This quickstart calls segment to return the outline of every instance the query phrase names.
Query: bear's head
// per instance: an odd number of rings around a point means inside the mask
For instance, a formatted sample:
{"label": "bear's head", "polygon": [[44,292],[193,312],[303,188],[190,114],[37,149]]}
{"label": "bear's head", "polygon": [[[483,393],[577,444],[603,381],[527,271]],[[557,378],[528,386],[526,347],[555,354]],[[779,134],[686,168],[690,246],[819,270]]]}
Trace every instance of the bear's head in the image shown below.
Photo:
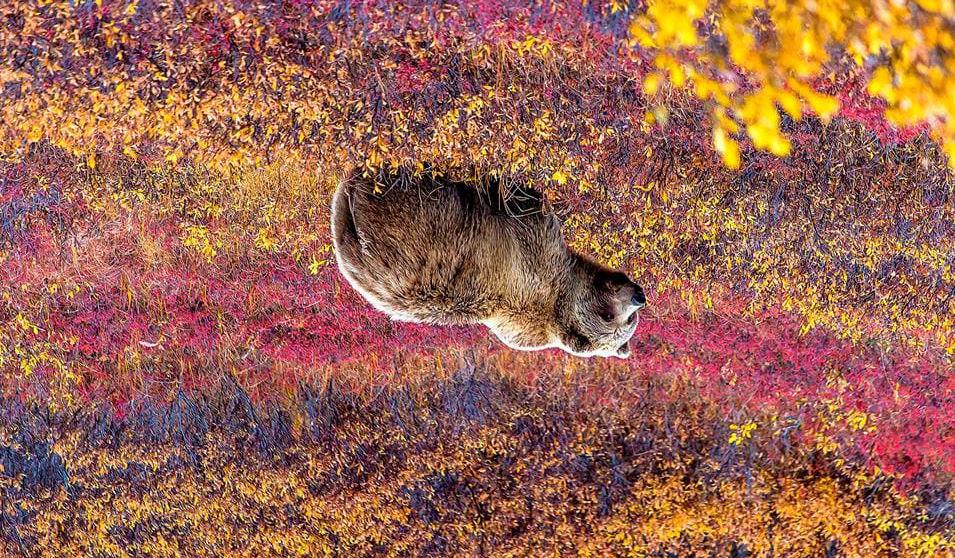
{"label": "bear's head", "polygon": [[538,311],[532,308],[523,313],[496,317],[486,323],[502,342],[513,348],[524,350],[536,350],[555,347],[575,355],[585,357],[596,356],[626,358],[629,354],[629,341],[636,329],[639,320],[638,311],[647,304],[643,290],[624,273],[612,270],[580,256],[576,256],[567,273],[555,279],[553,305],[548,304]]}
{"label": "bear's head", "polygon": [[578,261],[566,282],[558,291],[552,328],[556,346],[577,356],[613,356],[623,358],[629,357],[629,341],[636,329],[639,319],[639,310],[646,305],[645,291],[624,273],[606,268],[579,256]]}

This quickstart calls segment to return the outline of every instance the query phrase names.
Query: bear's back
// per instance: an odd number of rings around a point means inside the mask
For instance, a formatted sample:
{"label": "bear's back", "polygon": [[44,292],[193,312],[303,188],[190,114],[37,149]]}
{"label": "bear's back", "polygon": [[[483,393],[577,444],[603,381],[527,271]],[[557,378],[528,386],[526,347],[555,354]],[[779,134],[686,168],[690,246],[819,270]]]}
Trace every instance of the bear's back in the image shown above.
{"label": "bear's back", "polygon": [[510,189],[507,197],[495,180],[483,185],[451,181],[441,177],[414,177],[409,173],[398,173],[375,180],[352,175],[342,181],[333,199],[332,232],[340,269],[349,282],[376,307],[398,319],[439,323],[469,323],[483,320],[499,306],[508,304],[507,297],[520,295],[519,291],[526,278],[521,275],[541,245],[560,240],[556,221],[545,209],[542,197],[531,189]]}

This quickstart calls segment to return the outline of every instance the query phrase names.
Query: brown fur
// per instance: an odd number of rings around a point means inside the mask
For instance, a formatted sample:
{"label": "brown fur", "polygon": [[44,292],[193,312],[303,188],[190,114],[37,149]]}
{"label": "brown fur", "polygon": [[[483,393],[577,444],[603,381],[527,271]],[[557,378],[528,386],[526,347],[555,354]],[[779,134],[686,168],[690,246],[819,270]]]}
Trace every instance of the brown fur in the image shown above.
{"label": "brown fur", "polygon": [[409,173],[401,172],[379,178],[377,182],[353,174],[341,182],[333,198],[332,229],[338,266],[345,277],[372,305],[399,320],[444,324],[484,323],[508,346],[528,350],[558,347],[581,356],[627,356],[627,342],[636,328],[638,308],[646,302],[641,289],[621,273],[602,266],[570,250],[562,239],[559,222],[536,192],[527,188],[511,189],[508,201],[502,201],[500,188],[493,181],[484,187],[435,177],[412,178]]}

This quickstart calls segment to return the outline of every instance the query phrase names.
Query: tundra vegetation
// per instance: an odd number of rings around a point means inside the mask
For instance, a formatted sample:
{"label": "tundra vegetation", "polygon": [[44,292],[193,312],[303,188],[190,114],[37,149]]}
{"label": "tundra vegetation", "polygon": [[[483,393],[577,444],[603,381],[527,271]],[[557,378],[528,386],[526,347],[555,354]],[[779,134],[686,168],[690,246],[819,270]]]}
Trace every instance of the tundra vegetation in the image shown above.
{"label": "tundra vegetation", "polygon": [[[622,555],[643,556],[950,556],[955,545],[952,482],[955,471],[955,178],[952,174],[955,67],[952,0],[771,2],[726,0],[398,2],[393,1],[10,0],[0,7],[0,556]],[[538,186],[561,212],[570,244],[635,278],[649,297],[628,360],[581,360],[558,352],[520,353],[505,349],[482,330],[393,323],[361,301],[335,270],[328,229],[328,201],[337,176],[352,168],[412,167],[423,160],[471,178],[492,174]]]}

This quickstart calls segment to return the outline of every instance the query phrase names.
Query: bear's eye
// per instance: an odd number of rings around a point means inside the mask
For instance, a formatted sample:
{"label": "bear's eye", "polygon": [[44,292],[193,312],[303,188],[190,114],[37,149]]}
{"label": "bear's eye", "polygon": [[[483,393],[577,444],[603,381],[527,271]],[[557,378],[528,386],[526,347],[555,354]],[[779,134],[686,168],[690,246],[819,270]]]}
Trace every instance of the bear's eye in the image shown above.
{"label": "bear's eye", "polygon": [[608,309],[600,309],[597,313],[600,318],[605,322],[609,322],[613,321],[615,317],[613,312]]}

